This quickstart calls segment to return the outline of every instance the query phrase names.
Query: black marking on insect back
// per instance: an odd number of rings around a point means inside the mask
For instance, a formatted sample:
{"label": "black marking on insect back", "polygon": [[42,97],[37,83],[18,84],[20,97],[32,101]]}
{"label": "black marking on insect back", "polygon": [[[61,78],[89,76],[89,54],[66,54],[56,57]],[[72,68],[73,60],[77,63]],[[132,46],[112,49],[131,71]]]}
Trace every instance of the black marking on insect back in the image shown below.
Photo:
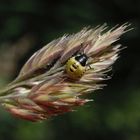
{"label": "black marking on insect back", "polygon": [[78,66],[75,64],[72,65],[76,70]]}
{"label": "black marking on insect back", "polygon": [[86,55],[87,54],[80,54],[82,55],[78,55],[74,58],[83,66],[85,66],[88,58]]}
{"label": "black marking on insect back", "polygon": [[70,71],[73,72],[74,72],[73,69],[70,68]]}

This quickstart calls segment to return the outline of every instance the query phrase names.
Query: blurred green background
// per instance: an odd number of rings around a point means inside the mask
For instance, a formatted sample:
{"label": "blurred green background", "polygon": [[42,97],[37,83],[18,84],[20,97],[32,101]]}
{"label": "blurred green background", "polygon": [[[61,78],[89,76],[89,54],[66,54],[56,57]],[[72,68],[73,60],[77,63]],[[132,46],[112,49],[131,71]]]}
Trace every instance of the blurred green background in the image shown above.
{"label": "blurred green background", "polygon": [[0,0],[0,86],[2,87],[8,83],[16,77],[19,71],[28,58],[37,50],[52,40],[63,35],[65,33],[72,33],[80,30],[86,26],[95,26],[99,24],[107,23],[111,27],[117,24],[121,24],[127,22],[131,23],[134,30],[122,36],[121,40],[119,42],[128,47],[128,48],[122,51],[120,59],[114,64],[113,72],[113,78],[105,83],[109,85],[103,89],[89,95],[88,97],[94,99],[94,102],[91,102],[74,112],[65,114],[40,123],[33,123],[15,118],[8,113],[4,109],[0,109],[0,140],[69,140],[113,140],[140,140],[140,0],[110,0],[106,1],[100,0],[28,0]]}

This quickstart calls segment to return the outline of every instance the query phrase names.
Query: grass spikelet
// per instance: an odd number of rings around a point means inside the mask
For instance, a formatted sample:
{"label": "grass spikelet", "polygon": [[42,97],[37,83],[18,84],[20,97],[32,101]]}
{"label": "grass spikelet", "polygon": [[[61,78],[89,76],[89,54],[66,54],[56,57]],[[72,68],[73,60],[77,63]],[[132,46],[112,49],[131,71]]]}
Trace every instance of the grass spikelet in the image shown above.
{"label": "grass spikelet", "polygon": [[[115,27],[109,30],[106,25],[98,26],[94,28],[85,28],[79,32],[75,34],[71,35],[66,35],[51,42],[33,54],[29,60],[24,65],[16,79],[12,82],[4,89],[0,91],[0,104],[10,112],[16,116],[27,120],[34,121],[40,121],[56,115],[71,111],[77,106],[83,105],[90,100],[82,98],[82,95],[92,92],[98,89],[100,89],[105,85],[100,82],[111,78],[112,77],[107,76],[107,72],[111,70],[112,65],[118,58],[118,52],[122,49],[122,45],[116,43],[119,39],[121,35],[127,32],[128,24],[123,24],[125,25]],[[84,53],[88,58],[85,68],[86,68],[85,72],[81,78],[77,79],[71,79],[68,75],[66,71],[66,64],[70,58],[80,53]]]}

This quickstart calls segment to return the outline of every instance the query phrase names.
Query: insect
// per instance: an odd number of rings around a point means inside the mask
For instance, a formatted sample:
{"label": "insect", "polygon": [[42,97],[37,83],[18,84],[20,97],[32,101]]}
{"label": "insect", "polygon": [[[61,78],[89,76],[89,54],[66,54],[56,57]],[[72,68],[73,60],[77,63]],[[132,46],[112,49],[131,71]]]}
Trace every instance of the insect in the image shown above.
{"label": "insect", "polygon": [[88,59],[87,55],[83,53],[84,54],[79,54],[70,58],[67,62],[66,65],[66,72],[69,78],[74,79],[78,79],[82,77],[86,70],[86,63]]}

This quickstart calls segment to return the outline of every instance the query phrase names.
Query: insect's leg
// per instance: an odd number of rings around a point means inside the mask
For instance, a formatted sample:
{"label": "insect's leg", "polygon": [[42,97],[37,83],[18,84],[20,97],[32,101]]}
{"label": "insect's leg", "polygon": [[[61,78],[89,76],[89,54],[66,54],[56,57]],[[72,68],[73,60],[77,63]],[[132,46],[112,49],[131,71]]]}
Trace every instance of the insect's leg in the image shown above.
{"label": "insect's leg", "polygon": [[95,69],[90,65],[89,64],[86,68],[86,70]]}

